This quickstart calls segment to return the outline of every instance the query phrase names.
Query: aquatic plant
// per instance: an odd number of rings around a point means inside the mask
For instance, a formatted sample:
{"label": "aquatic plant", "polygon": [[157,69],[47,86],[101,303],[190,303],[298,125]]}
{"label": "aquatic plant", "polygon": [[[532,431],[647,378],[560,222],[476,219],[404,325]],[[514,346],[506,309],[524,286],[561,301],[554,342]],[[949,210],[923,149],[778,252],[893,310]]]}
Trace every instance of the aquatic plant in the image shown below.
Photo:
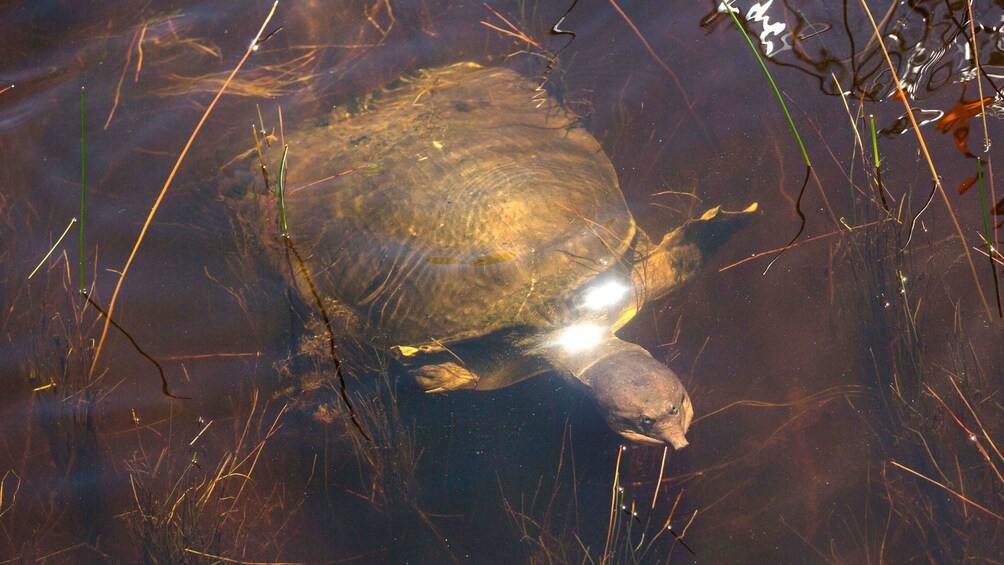
{"label": "aquatic plant", "polygon": [[801,207],[804,194],[812,173],[812,164],[804,145],[785,102],[759,51],[754,44],[737,14],[738,10],[723,0],[720,4],[721,9],[727,11],[737,29],[741,32],[767,79],[781,107],[791,131],[799,147],[806,166],[805,177],[799,191],[795,204],[795,210],[800,220],[799,228],[788,244],[783,247],[767,265],[763,273],[764,275],[784,252],[794,244],[802,234],[806,226],[806,217]]}
{"label": "aquatic plant", "polygon": [[668,447],[663,449],[658,477],[651,481],[651,504],[639,503],[637,497],[637,480],[626,481],[622,469],[622,459],[631,448],[624,446],[618,448],[609,485],[609,513],[605,528],[598,528],[598,524],[581,524],[576,468],[570,428],[566,425],[549,495],[540,483],[529,502],[522,493],[518,502],[506,495],[505,485],[500,483],[503,505],[513,528],[520,536],[526,563],[588,563],[601,564],[638,563],[671,560],[676,552],[686,552],[697,558],[695,550],[685,541],[687,531],[698,515],[697,510],[681,520],[676,513],[685,492],[682,488],[666,488],[675,492],[675,496],[659,496],[663,483]]}
{"label": "aquatic plant", "polygon": [[288,145],[284,145],[280,160],[279,171],[278,194],[281,233],[284,238],[289,239],[288,228],[286,219],[285,198],[285,188],[286,158],[288,150]]}
{"label": "aquatic plant", "polygon": [[[882,535],[865,538],[860,547],[863,558],[884,560],[886,555],[914,554],[930,560],[977,562],[993,554],[996,537],[1003,532],[1001,516],[986,506],[1003,483],[997,471],[998,465],[991,457],[999,430],[984,428],[982,422],[1000,421],[999,405],[975,402],[1000,388],[985,372],[987,366],[1000,362],[999,353],[979,351],[967,338],[958,304],[932,281],[940,266],[930,259],[951,242],[932,242],[925,232],[915,234],[916,220],[927,206],[914,213],[901,200],[897,214],[913,215],[914,219],[905,229],[900,222],[880,222],[848,234],[845,239],[856,293],[845,309],[847,318],[857,320],[861,350],[868,354],[859,360],[861,366],[871,368],[861,377],[875,389],[881,408],[863,416],[875,444],[877,478],[866,486],[870,504],[885,508],[884,518],[870,517],[860,527]],[[945,299],[955,304],[955,320],[949,335],[950,366],[932,355],[926,312]],[[876,221],[890,212],[876,206],[856,207],[856,217]],[[879,178],[880,162],[874,161],[873,177],[877,190],[886,190]],[[983,450],[983,455],[975,458],[970,446]]]}
{"label": "aquatic plant", "polygon": [[[96,425],[98,408],[114,385],[104,382],[104,374],[90,377],[87,370],[94,353],[93,340],[98,322],[96,311],[79,298],[68,253],[63,251],[39,269],[31,281],[6,279],[0,302],[6,313],[2,328],[18,336],[9,359],[16,364],[9,378],[0,383],[0,396],[20,402],[25,408],[26,435],[16,434],[13,428],[5,432],[0,464],[3,468],[3,494],[0,499],[0,525],[7,534],[10,558],[37,559],[74,545],[84,547],[100,533],[100,523],[93,519],[108,509],[103,500],[102,470],[109,463],[101,447]],[[75,537],[66,534],[67,523],[81,524]],[[39,499],[54,501],[52,506],[34,504]],[[45,461],[46,472],[38,471],[38,459]],[[19,239],[6,239],[20,247]]]}
{"label": "aquatic plant", "polygon": [[[324,438],[320,445],[307,445],[309,450],[325,453],[320,463],[325,470],[324,490],[336,505],[345,505],[345,496],[364,502],[354,519],[361,524],[403,531],[425,530],[444,555],[453,561],[458,561],[439,526],[423,508],[422,490],[418,475],[420,452],[413,423],[406,420],[399,406],[398,380],[391,376],[384,353],[347,338],[352,332],[339,335],[339,359],[347,374],[343,376],[336,373],[328,342],[328,329],[333,325],[340,328],[353,324],[351,312],[329,299],[325,309],[331,321],[322,320],[316,312],[307,324],[297,351],[277,366],[284,387],[277,396],[288,402],[292,411],[308,417],[307,428],[322,426],[323,432],[316,435]],[[343,402],[343,378],[352,379],[352,404]],[[367,435],[359,434],[359,426],[368,431]],[[366,375],[366,380],[359,380],[356,375]]]}
{"label": "aquatic plant", "polygon": [[[933,181],[946,206],[949,216],[953,223],[958,238],[962,245],[977,291],[988,317],[991,317],[990,308],[978,276],[966,238],[953,208],[941,183],[941,178],[938,174],[924,138],[917,121],[907,95],[904,90],[884,42],[880,40],[877,43],[881,48],[895,85],[898,99],[904,104],[906,112],[918,141],[918,144],[928,166]],[[871,24],[877,38],[881,35],[873,15],[866,2],[861,0],[861,5]]]}
{"label": "aquatic plant", "polygon": [[879,487],[872,495],[887,504],[887,523],[867,526],[883,530],[882,545],[866,550],[879,559],[888,551],[902,552],[906,546],[934,561],[955,560],[975,562],[994,554],[995,541],[1004,526],[1002,516],[989,509],[1003,483],[998,470],[1001,460],[991,455],[996,451],[997,426],[985,427],[984,422],[1001,422],[999,405],[978,402],[1000,388],[985,371],[986,363],[999,363],[992,356],[981,362],[978,350],[966,339],[961,318],[955,321],[951,345],[952,367],[931,360],[921,304],[933,302],[935,289],[915,282],[925,277],[898,248],[895,235],[880,227],[849,238],[852,262],[861,295],[862,340],[872,358],[861,360],[872,365],[875,385],[883,409],[874,413],[871,428],[881,457]]}
{"label": "aquatic plant", "polygon": [[[133,457],[124,462],[135,507],[119,516],[131,533],[136,553],[146,563],[202,563],[206,559],[228,561],[280,559],[286,546],[285,530],[304,500],[292,495],[279,483],[259,482],[255,479],[269,457],[262,455],[272,449],[273,439],[281,428],[286,406],[270,410],[268,402],[260,403],[258,390],[253,390],[243,420],[234,418],[234,435],[228,449],[219,453],[208,453],[198,445],[215,420],[201,421],[184,450],[173,444],[171,435],[164,439],[148,432],[137,419],[134,432],[136,447]],[[163,445],[154,451],[150,443]]]}

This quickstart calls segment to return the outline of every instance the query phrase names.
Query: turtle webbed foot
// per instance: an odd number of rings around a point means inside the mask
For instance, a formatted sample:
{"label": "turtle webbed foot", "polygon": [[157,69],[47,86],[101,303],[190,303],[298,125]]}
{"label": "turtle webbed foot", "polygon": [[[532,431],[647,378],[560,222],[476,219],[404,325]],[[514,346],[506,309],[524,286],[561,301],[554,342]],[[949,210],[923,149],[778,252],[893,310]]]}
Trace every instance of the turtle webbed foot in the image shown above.
{"label": "turtle webbed foot", "polygon": [[475,389],[480,378],[458,364],[451,362],[446,363],[427,365],[418,368],[412,371],[418,384],[428,393],[436,393],[454,390]]}

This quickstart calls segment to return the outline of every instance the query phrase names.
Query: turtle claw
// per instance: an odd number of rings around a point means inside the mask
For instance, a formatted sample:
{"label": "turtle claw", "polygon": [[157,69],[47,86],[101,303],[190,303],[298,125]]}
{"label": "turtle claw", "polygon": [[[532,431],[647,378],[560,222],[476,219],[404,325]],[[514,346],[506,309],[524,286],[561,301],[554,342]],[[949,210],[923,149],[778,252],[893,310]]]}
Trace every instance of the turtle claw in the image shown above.
{"label": "turtle claw", "polygon": [[476,388],[479,378],[468,370],[452,362],[428,365],[416,369],[412,372],[418,384],[428,393],[439,393],[453,390],[472,389]]}

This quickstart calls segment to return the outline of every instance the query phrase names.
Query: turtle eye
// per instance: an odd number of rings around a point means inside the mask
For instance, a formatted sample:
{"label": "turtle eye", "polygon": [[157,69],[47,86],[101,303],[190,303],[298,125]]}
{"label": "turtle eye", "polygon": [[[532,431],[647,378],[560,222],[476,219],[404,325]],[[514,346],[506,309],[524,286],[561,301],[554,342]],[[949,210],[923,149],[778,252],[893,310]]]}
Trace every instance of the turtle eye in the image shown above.
{"label": "turtle eye", "polygon": [[672,415],[676,415],[680,412],[679,411],[678,407],[674,404],[670,406],[669,414]]}
{"label": "turtle eye", "polygon": [[654,425],[655,421],[652,417],[645,416],[640,419],[642,425],[646,428],[648,428]]}

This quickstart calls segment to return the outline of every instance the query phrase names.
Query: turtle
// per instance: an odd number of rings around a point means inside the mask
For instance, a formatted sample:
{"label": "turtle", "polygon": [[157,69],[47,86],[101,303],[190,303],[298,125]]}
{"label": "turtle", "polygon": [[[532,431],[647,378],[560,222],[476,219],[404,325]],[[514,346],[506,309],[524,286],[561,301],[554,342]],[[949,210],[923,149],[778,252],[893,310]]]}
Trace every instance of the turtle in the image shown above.
{"label": "turtle", "polygon": [[640,346],[620,339],[615,335],[646,303],[663,296],[690,276],[737,229],[757,206],[729,214],[717,207],[673,230],[656,245],[639,227],[628,208],[612,163],[577,115],[527,77],[511,69],[466,62],[413,72],[368,95],[356,98],[303,127],[285,132],[283,214],[289,243],[301,262],[291,281],[305,301],[352,314],[364,339],[390,353],[427,393],[498,389],[553,370],[591,395],[610,427],[632,442],[687,446],[685,435],[694,413],[691,400],[677,375]]}

